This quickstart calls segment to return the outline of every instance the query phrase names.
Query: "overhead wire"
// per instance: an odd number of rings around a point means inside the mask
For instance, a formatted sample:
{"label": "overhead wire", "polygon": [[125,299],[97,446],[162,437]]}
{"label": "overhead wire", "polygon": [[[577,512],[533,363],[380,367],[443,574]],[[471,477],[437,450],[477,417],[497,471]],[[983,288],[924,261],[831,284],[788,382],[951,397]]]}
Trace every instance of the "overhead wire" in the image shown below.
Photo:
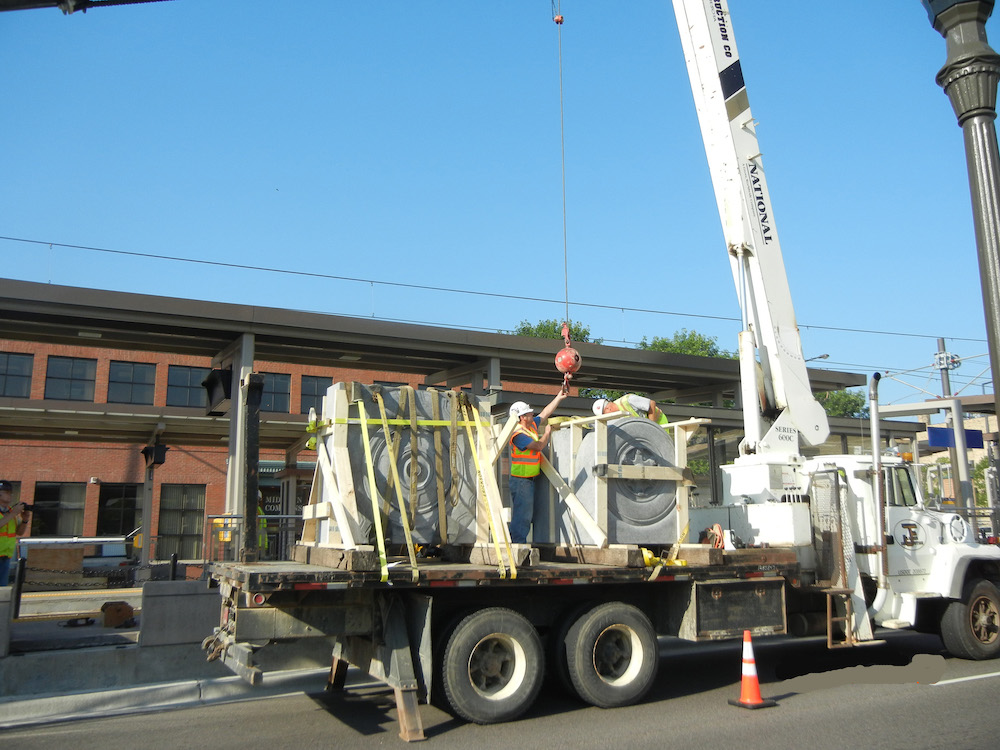
{"label": "overhead wire", "polygon": [[[329,280],[369,284],[373,296],[375,286],[380,285],[420,290],[529,301],[544,304],[564,304],[560,300],[405,283],[249,265],[95,247],[4,236],[0,236],[0,240],[29,243],[70,249],[130,256],[155,260],[163,260],[280,274],[321,278]],[[827,365],[835,366],[842,371],[870,374],[874,369],[882,372],[884,378],[932,397],[938,397],[935,392],[903,380],[900,376],[929,370],[928,384],[938,368],[931,364],[911,369],[877,366],[828,360]],[[345,317],[371,319],[393,322],[489,332],[509,332],[495,327],[472,326],[466,321],[459,323],[440,321],[428,321],[375,315],[373,298],[371,313],[364,315],[348,312],[338,312],[327,309],[312,311],[328,314],[336,314]],[[580,307],[628,312],[731,322],[740,322],[737,317],[626,307],[585,302],[572,302]],[[938,340],[939,336],[867,329],[851,329],[823,326],[811,326],[799,324],[801,328],[809,328],[898,337],[905,336]],[[600,339],[595,343],[615,344],[637,347],[643,342],[626,340],[623,335],[622,340]],[[984,343],[986,340],[964,337],[947,337],[950,341]],[[963,389],[980,384],[979,375],[970,377]],[[952,373],[951,380],[965,381],[966,377]],[[963,356],[963,361],[985,355]]]}
{"label": "overhead wire", "polygon": [[[0,235],[0,241],[17,242],[116,255],[194,264],[207,266],[346,282],[436,292],[468,295],[480,297],[564,305],[564,300],[506,293],[454,288],[404,282],[398,282],[309,271],[286,269],[229,262],[114,249]],[[573,306],[613,311],[739,323],[739,316],[717,315],[625,306],[581,301],[572,301]],[[887,336],[920,338],[937,340],[941,335],[805,324],[799,322],[799,328]],[[948,336],[948,340],[958,342],[987,343],[983,338]],[[621,343],[639,343],[625,341]]]}

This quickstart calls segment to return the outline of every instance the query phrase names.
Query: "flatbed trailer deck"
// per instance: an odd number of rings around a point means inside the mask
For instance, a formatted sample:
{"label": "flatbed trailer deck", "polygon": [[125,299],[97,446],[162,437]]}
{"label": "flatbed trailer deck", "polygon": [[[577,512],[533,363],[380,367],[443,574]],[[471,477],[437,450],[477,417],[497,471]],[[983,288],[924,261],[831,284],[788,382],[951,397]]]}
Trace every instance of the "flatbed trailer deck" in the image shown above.
{"label": "flatbed trailer deck", "polygon": [[[794,552],[781,548],[717,550],[719,563],[695,563],[681,558],[678,565],[631,565],[560,560],[546,560],[502,574],[495,565],[429,560],[421,560],[416,567],[417,579],[413,577],[414,568],[405,556],[388,558],[388,580],[383,583],[379,570],[358,571],[316,564],[291,561],[245,563],[218,562],[208,565],[212,578],[239,583],[246,592],[269,592],[339,586],[349,588],[379,586],[402,588],[418,588],[440,586],[525,586],[594,583],[636,583],[679,580],[707,580],[715,578],[759,578],[794,574],[799,569]],[[641,561],[641,553],[634,556]]]}
{"label": "flatbed trailer deck", "polygon": [[[657,636],[669,634],[697,642],[741,637],[745,629],[759,635],[787,633],[787,592],[801,589],[795,551],[788,548],[716,549],[703,545],[681,545],[674,559],[653,556],[635,545],[605,550],[549,546],[535,549],[537,560],[514,568],[467,560],[469,551],[420,560],[415,568],[408,556],[388,556],[383,565],[327,551],[330,564],[298,561],[209,564],[209,572],[223,595],[221,624],[204,648],[253,684],[263,679],[252,655],[269,642],[319,636],[331,640],[331,670],[327,689],[342,689],[347,665],[354,665],[395,689],[402,738],[423,738],[418,703],[433,699],[463,718],[483,724],[515,718],[532,703],[546,671],[588,703],[608,707],[635,703],[650,689],[657,670]],[[363,564],[362,571],[341,566]]]}

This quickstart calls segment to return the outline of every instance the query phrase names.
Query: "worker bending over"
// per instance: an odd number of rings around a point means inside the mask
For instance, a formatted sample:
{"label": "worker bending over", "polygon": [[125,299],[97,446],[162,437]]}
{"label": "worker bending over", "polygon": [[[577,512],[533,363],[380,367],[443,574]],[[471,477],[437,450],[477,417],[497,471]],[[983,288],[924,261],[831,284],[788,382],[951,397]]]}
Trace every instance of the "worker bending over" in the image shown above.
{"label": "worker bending over", "polygon": [[509,527],[512,543],[525,543],[530,530],[534,511],[534,481],[541,471],[541,453],[548,445],[552,429],[547,423],[548,418],[568,393],[564,390],[557,394],[547,406],[536,416],[532,407],[524,401],[514,402],[508,413],[519,420],[510,440],[511,474],[509,483],[512,509]]}
{"label": "worker bending over", "polygon": [[599,416],[603,414],[618,412],[625,412],[636,417],[647,418],[662,426],[668,425],[668,419],[656,405],[655,401],[643,396],[635,394],[627,394],[613,401],[603,398],[596,400],[593,407],[594,414]]}

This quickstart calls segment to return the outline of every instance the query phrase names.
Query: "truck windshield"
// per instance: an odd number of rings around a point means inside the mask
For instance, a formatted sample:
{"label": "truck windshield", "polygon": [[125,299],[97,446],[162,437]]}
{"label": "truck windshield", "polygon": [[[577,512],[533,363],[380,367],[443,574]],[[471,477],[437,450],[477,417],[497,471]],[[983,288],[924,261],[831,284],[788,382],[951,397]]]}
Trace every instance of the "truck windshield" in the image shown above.
{"label": "truck windshield", "polygon": [[917,505],[917,498],[912,483],[910,475],[905,466],[887,468],[885,487],[887,504],[893,506],[904,506],[911,507]]}

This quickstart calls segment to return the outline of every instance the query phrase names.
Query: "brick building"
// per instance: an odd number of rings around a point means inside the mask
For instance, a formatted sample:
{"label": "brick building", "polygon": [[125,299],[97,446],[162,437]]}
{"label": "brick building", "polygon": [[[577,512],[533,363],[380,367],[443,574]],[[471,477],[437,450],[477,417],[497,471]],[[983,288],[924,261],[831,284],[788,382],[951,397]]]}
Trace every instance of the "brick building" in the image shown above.
{"label": "brick building", "polygon": [[[53,413],[85,410],[88,403],[126,411],[143,407],[178,409],[198,418],[206,413],[206,390],[201,384],[212,368],[212,358],[77,345],[73,346],[0,339],[0,398],[28,401],[20,407]],[[97,537],[128,535],[141,526],[142,496],[147,467],[142,443],[79,440],[75,430],[67,429],[66,440],[0,438],[0,477],[13,482],[15,499],[34,505],[30,536]],[[168,440],[165,461],[152,472],[152,557],[163,560],[174,552],[182,559],[203,559],[205,521],[226,513],[227,446],[223,445],[177,445]],[[284,414],[300,421],[303,435],[310,407],[320,413],[322,395],[334,381],[352,381],[421,387],[421,378],[412,374],[273,362],[255,362],[254,369],[265,377],[261,419]],[[302,448],[291,463],[285,449],[260,449],[260,484],[266,515],[297,515],[308,496],[315,453]],[[295,497],[282,500],[280,480],[293,473],[297,477]],[[523,385],[528,391],[555,390]]]}

